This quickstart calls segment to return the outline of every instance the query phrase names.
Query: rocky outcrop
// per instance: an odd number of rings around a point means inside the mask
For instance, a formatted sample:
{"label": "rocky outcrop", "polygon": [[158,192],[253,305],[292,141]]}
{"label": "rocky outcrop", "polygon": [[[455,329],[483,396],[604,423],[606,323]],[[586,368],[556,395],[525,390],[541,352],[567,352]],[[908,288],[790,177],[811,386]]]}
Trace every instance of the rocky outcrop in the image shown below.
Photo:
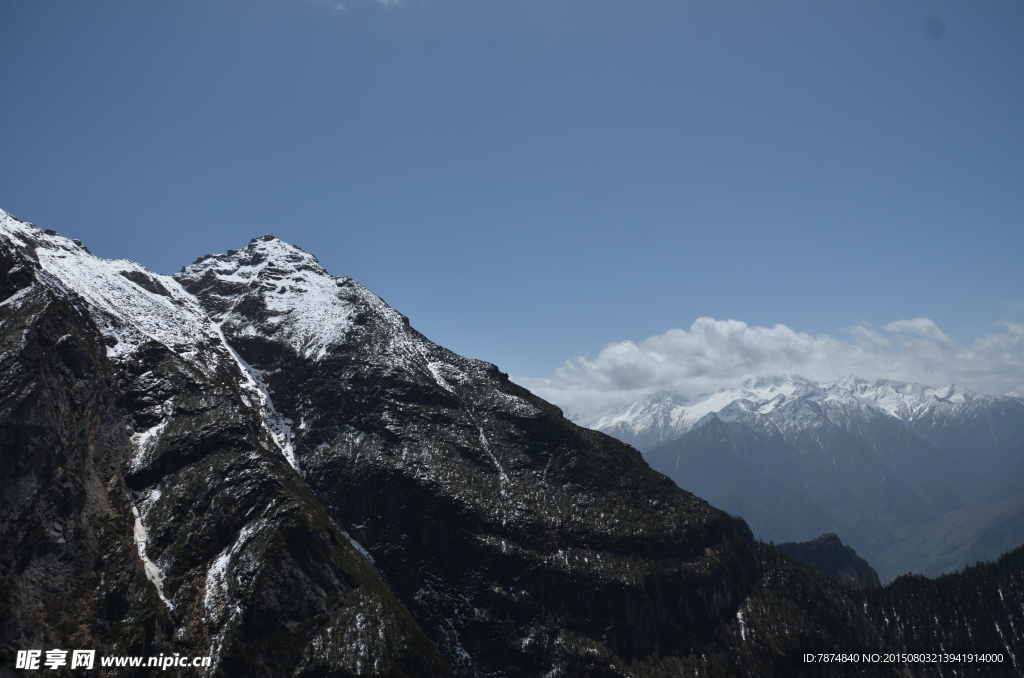
{"label": "rocky outcrop", "polygon": [[809,542],[776,544],[776,548],[781,551],[813,566],[823,573],[847,585],[857,589],[880,586],[881,584],[877,574],[867,561],[859,557],[853,549],[844,545],[835,533],[829,533]]}

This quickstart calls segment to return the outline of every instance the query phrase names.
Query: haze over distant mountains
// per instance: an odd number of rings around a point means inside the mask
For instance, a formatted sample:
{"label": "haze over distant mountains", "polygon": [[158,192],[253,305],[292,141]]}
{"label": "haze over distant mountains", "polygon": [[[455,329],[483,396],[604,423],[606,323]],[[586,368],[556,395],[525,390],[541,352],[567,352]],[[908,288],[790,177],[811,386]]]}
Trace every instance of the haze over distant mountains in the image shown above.
{"label": "haze over distant mountains", "polygon": [[852,376],[826,384],[795,376],[751,379],[741,386],[691,398],[663,390],[639,402],[607,411],[581,423],[614,436],[640,449],[652,467],[672,477],[679,485],[748,521],[758,538],[780,542],[805,541],[833,531],[870,561],[885,581],[907,570],[936,575],[979,560],[990,560],[1024,541],[1024,400],[1016,393],[992,397],[954,386],[935,387],[885,380],[872,382]]}

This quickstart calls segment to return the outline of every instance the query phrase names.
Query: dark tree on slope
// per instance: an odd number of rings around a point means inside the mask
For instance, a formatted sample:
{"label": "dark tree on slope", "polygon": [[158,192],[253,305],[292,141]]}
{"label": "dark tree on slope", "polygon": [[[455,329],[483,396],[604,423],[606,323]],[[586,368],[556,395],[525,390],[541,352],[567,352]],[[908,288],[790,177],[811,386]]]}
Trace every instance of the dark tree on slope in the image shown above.
{"label": "dark tree on slope", "polygon": [[889,646],[908,649],[936,650],[940,648],[1003,652],[1005,659],[1001,664],[974,665],[955,672],[953,667],[945,666],[941,675],[938,668],[920,671],[920,675],[1003,676],[1024,676],[1024,546],[1004,554],[996,563],[981,563],[966,568],[961,572],[930,579],[917,575],[903,575],[884,588],[866,590],[861,594],[873,623]]}

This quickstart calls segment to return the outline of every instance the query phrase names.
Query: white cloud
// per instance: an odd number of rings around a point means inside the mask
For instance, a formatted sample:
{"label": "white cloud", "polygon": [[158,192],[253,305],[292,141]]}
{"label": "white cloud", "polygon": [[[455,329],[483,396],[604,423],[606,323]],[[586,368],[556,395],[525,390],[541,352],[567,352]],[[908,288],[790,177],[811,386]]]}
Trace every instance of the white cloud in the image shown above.
{"label": "white cloud", "polygon": [[916,318],[912,319],[895,321],[884,326],[885,331],[895,334],[900,333],[912,334],[931,339],[939,343],[950,345],[953,343],[949,337],[943,333],[935,323],[929,319],[925,318]]}
{"label": "white cloud", "polygon": [[347,12],[347,7],[343,3],[336,0],[308,0],[313,3],[339,12]]}
{"label": "white cloud", "polygon": [[571,413],[585,417],[605,407],[636,401],[656,390],[675,390],[691,396],[737,385],[750,377],[796,374],[824,382],[853,374],[869,379],[885,378],[936,385],[956,384],[985,393],[996,394],[1024,390],[1024,325],[1005,320],[997,324],[1003,329],[979,337],[968,345],[958,345],[928,318],[901,319],[884,326],[882,332],[864,323],[844,330],[845,339],[799,332],[780,324],[770,327],[752,327],[741,321],[699,317],[688,330],[672,329],[637,344],[629,340],[608,345],[593,359],[583,356],[570,359],[550,376],[542,378],[516,377],[517,382]]}
{"label": "white cloud", "polygon": [[[309,2],[342,12],[346,12],[348,8],[346,4],[337,0],[308,0]],[[387,9],[395,8],[401,6],[401,0],[372,0],[377,4]]]}

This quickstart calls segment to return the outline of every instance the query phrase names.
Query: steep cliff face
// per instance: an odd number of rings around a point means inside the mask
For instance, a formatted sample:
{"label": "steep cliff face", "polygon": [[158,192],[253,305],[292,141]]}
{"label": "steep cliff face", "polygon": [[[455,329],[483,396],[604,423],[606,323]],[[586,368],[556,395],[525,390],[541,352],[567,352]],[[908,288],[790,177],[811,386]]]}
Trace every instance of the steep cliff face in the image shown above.
{"label": "steep cliff face", "polygon": [[0,616],[6,664],[13,664],[12,647],[51,647],[47,643],[86,641],[115,633],[133,646],[159,644],[164,638],[160,605],[141,568],[124,566],[136,563],[132,539],[132,517],[126,489],[113,470],[122,466],[129,443],[125,423],[116,408],[117,377],[95,324],[80,307],[48,286],[30,247],[12,247],[9,241],[0,244],[0,304],[3,312],[0,336],[0,459],[2,509],[0,513]]}
{"label": "steep cliff face", "polygon": [[[145,655],[171,654],[212,655],[212,672],[240,675],[322,672],[351,675],[449,675],[447,663],[372,568],[336,527],[277,447],[253,389],[205,317],[173,280],[156,276],[131,263],[98,261],[72,242],[14,222],[6,216],[0,244],[3,315],[0,362],[0,453],[3,481],[1,580],[3,671],[10,673],[14,650],[58,646],[102,649],[106,654]],[[154,324],[162,307],[173,326]]]}
{"label": "steep cliff face", "polygon": [[684,653],[700,642],[709,642],[720,619],[733,614],[756,578],[751,538],[745,527],[650,470],[636,451],[608,437],[570,424],[556,409],[512,383],[492,365],[460,357],[428,341],[380,299],[350,279],[330,277],[310,254],[267,236],[236,252],[202,259],[174,277],[201,301],[275,405],[305,480],[342,526],[370,552],[381,572],[462,673],[500,674],[514,670],[533,676],[566,661],[582,661],[594,649],[628,661],[655,653]]}
{"label": "steep cliff face", "polygon": [[[559,410],[508,381],[493,365],[464,359],[429,342],[381,300],[350,279],[331,277],[311,255],[270,237],[258,238],[242,250],[201,259],[171,279],[130,262],[98,260],[77,243],[0,214],[0,455],[2,459],[0,675],[8,676],[17,650],[48,647],[93,648],[106,655],[209,654],[209,675],[568,676],[795,675],[790,653],[800,647],[871,647],[882,642],[862,607],[825,577],[754,542],[745,525],[649,469],[635,449],[566,421]],[[896,675],[886,666],[864,675]],[[126,666],[112,673],[146,673]],[[817,675],[842,675],[828,666]]]}

